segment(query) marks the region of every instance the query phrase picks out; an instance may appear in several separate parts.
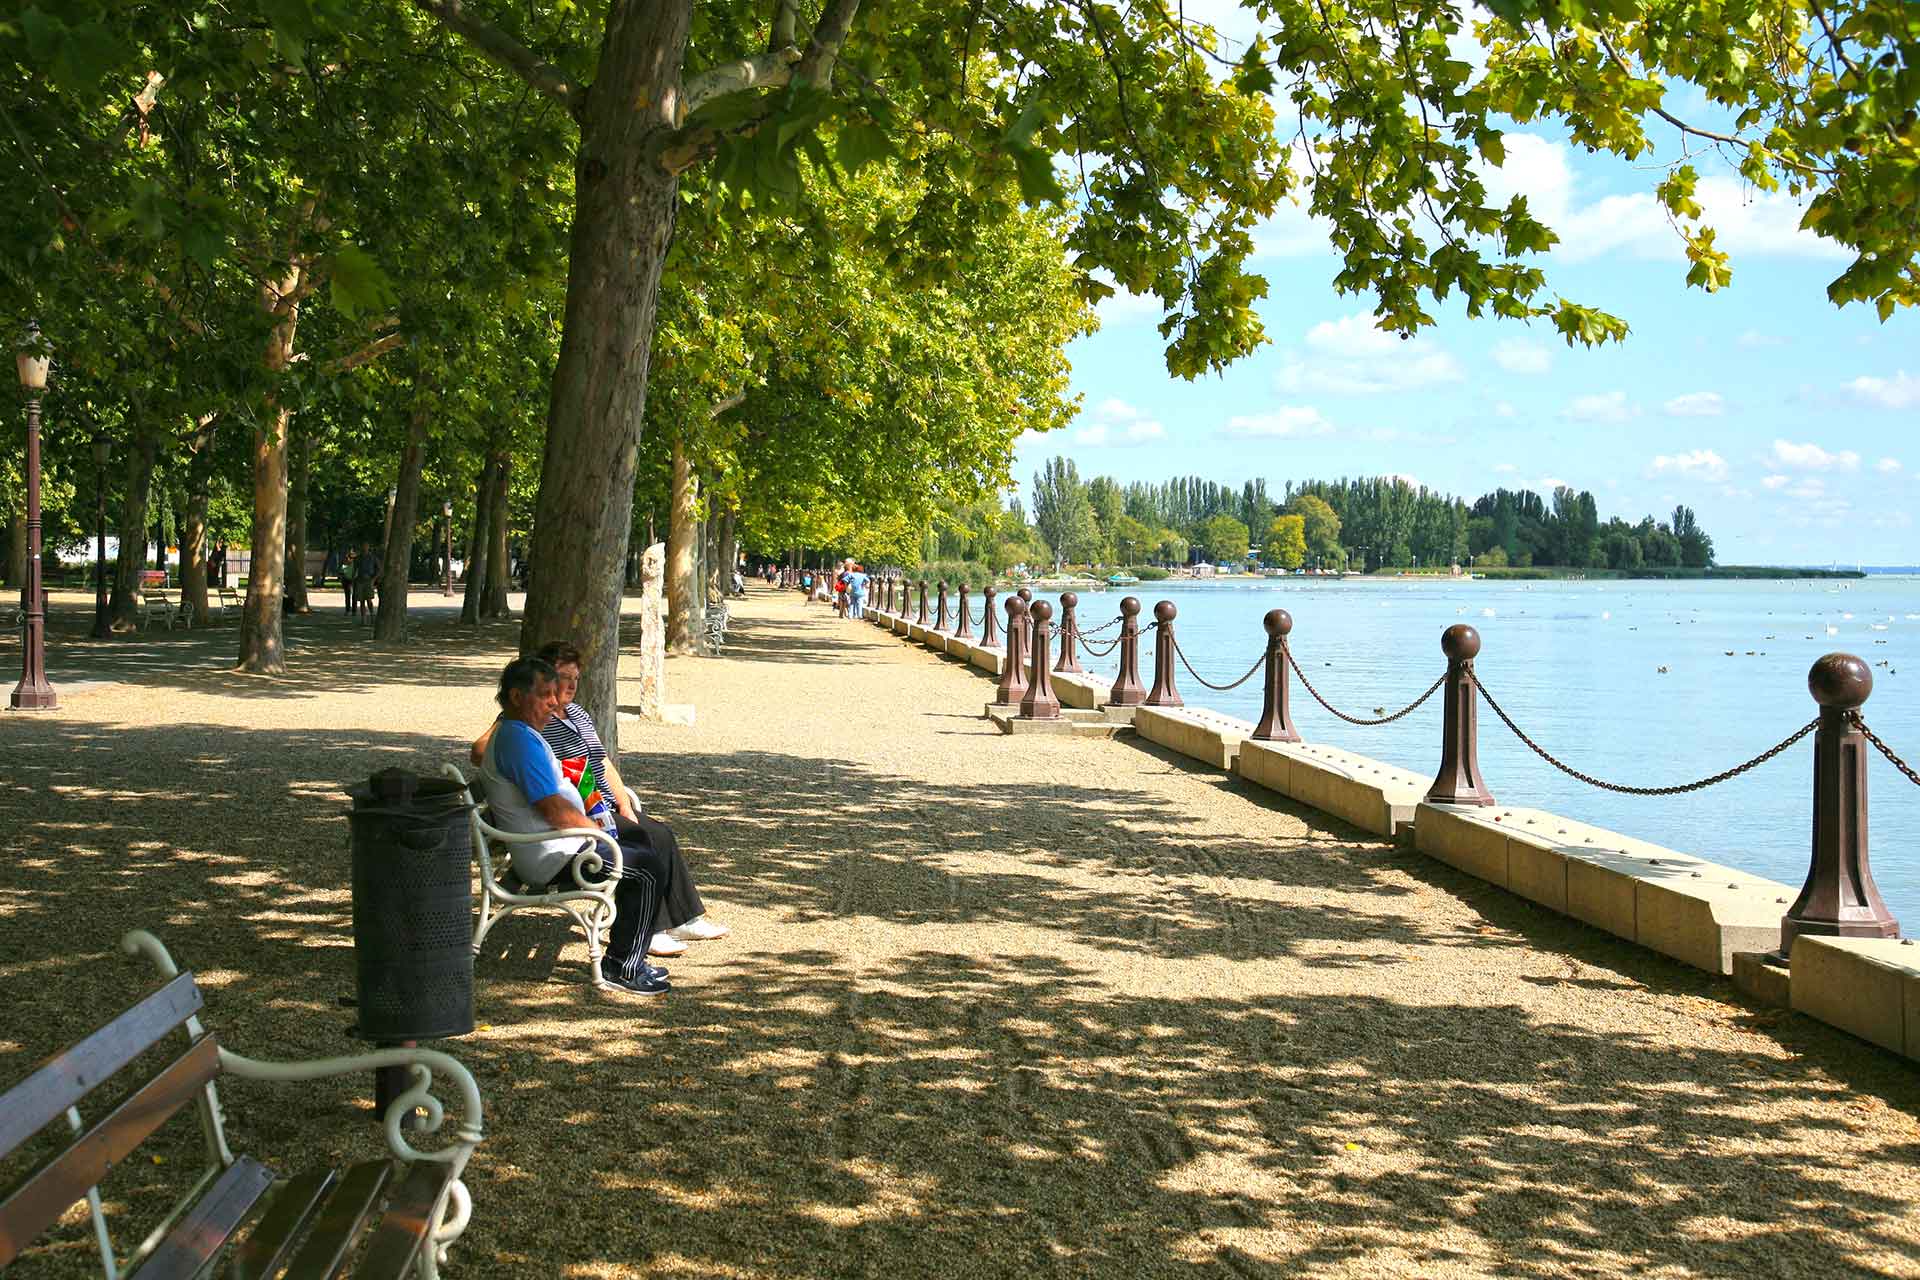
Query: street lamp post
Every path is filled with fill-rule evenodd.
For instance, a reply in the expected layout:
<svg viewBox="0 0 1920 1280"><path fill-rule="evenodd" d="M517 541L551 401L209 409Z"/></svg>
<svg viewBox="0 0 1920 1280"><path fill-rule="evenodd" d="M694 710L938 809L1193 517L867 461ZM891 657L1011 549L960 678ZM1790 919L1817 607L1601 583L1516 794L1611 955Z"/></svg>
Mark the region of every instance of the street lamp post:
<svg viewBox="0 0 1920 1280"><path fill-rule="evenodd" d="M453 508L451 500L444 500L443 505L443 516L445 524L444 586L443 597L451 597L453 593L451 559L451 520Z"/></svg>
<svg viewBox="0 0 1920 1280"><path fill-rule="evenodd" d="M105 580L106 562L104 543L104 528L106 516L106 500L105 489L106 469L111 447L110 441L103 435L95 438L92 444L92 453L96 466L97 523L96 528L96 584L95 617L91 635L94 639L107 639L112 635L108 615L108 598Z"/></svg>
<svg viewBox="0 0 1920 1280"><path fill-rule="evenodd" d="M57 693L46 679L44 646L45 606L42 585L41 478L39 429L41 400L47 385L50 362L36 324L29 326L24 347L17 355L17 370L27 402L26 494L27 498L27 561L24 585L25 634L22 652L23 675L11 695L10 706L19 710L48 710L58 708Z"/></svg>

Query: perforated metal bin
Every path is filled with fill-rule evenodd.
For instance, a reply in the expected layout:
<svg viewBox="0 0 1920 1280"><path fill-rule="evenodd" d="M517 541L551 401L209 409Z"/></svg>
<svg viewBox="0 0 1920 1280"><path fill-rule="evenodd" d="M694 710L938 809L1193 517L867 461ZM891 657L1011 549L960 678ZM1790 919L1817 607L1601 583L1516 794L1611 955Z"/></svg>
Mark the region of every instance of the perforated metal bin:
<svg viewBox="0 0 1920 1280"><path fill-rule="evenodd" d="M381 771L364 784L350 788L353 921L360 1037L383 1044L433 1039L468 1033L474 1026L470 832L464 795L458 784L397 769Z"/></svg>

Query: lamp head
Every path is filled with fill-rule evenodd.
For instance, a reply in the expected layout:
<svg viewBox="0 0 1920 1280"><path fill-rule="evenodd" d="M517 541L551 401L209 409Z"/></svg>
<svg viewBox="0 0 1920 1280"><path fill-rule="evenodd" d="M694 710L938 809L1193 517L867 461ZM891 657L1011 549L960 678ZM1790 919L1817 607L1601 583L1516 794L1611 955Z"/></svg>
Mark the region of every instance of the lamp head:
<svg viewBox="0 0 1920 1280"><path fill-rule="evenodd" d="M36 323L30 322L16 357L17 370L21 385L26 391L43 391L47 385L51 361L47 346Z"/></svg>
<svg viewBox="0 0 1920 1280"><path fill-rule="evenodd" d="M93 458L98 466L105 466L109 459L111 451L111 441L105 435L95 437L91 445Z"/></svg>
<svg viewBox="0 0 1920 1280"><path fill-rule="evenodd" d="M443 516L450 519L453 511L453 505L450 500L443 500Z"/></svg>

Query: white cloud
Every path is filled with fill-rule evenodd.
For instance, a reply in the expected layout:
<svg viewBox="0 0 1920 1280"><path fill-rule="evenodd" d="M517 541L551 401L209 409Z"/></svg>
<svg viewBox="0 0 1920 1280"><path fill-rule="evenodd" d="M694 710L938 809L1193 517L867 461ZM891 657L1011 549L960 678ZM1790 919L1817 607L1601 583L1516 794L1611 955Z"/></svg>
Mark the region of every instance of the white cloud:
<svg viewBox="0 0 1920 1280"><path fill-rule="evenodd" d="M1511 463L1502 462L1494 465L1492 469L1496 474L1515 474L1518 470L1517 466Z"/></svg>
<svg viewBox="0 0 1920 1280"><path fill-rule="evenodd" d="M1278 437L1320 435L1332 432L1332 425L1314 406L1286 405L1265 413L1230 416L1221 433L1232 436Z"/></svg>
<svg viewBox="0 0 1920 1280"><path fill-rule="evenodd" d="M1786 486L1790 481L1790 477L1782 474L1771 474L1762 478L1761 483L1763 487L1769 490L1778 490Z"/></svg>
<svg viewBox="0 0 1920 1280"><path fill-rule="evenodd" d="M1717 392L1704 391L1682 394L1666 401L1662 407L1669 416L1688 417L1721 416L1724 411L1724 400Z"/></svg>
<svg viewBox="0 0 1920 1280"><path fill-rule="evenodd" d="M1897 459L1890 457L1883 457L1875 463L1875 470L1885 474L1897 473L1903 469L1903 464Z"/></svg>
<svg viewBox="0 0 1920 1280"><path fill-rule="evenodd" d="M1599 423L1621 423L1639 416L1641 412L1640 406L1629 401L1625 391L1618 390L1605 393L1576 397L1564 412L1564 416L1577 421Z"/></svg>
<svg viewBox="0 0 1920 1280"><path fill-rule="evenodd" d="M1775 439L1766 459L1768 465L1777 470L1825 471L1830 470L1855 470L1861 461L1859 453L1849 450L1831 452L1813 443L1795 443L1782 439Z"/></svg>
<svg viewBox="0 0 1920 1280"><path fill-rule="evenodd" d="M1114 327L1150 318L1157 319L1164 314L1164 305L1158 297L1150 294L1135 295L1128 292L1110 273L1103 270L1096 270L1090 273L1092 279L1115 290L1114 294L1096 304L1095 311L1102 327Z"/></svg>
<svg viewBox="0 0 1920 1280"><path fill-rule="evenodd" d="M1872 376L1857 377L1846 385L1856 398L1888 409L1901 410L1920 405L1920 379L1912 376L1901 370L1890 379Z"/></svg>
<svg viewBox="0 0 1920 1280"><path fill-rule="evenodd" d="M1765 334L1756 330L1747 330L1740 335L1736 341L1740 347L1749 349L1777 347L1786 345L1790 340L1785 337Z"/></svg>
<svg viewBox="0 0 1920 1280"><path fill-rule="evenodd" d="M1145 417L1143 411L1123 400L1111 397L1102 401L1093 412L1091 423L1075 432L1074 440L1077 444L1094 447L1113 445L1132 445L1165 438L1165 428L1159 421Z"/></svg>
<svg viewBox="0 0 1920 1280"><path fill-rule="evenodd" d="M1696 449L1681 453L1657 456L1652 459L1649 469L1651 475L1671 475L1715 481L1724 480L1728 471L1727 462L1712 449Z"/></svg>
<svg viewBox="0 0 1920 1280"><path fill-rule="evenodd" d="M1685 247L1656 198L1647 191L1602 196L1583 204L1578 179L1569 162L1570 146L1533 134L1512 131L1504 135L1505 164L1482 172L1491 205L1504 205L1514 194L1526 195L1530 211L1560 236L1553 255L1560 261L1577 261L1621 253L1643 259L1680 260ZM1742 181L1729 176L1708 176L1698 181L1694 196L1704 209L1701 225L1717 230L1716 247L1733 254L1842 258L1848 256L1839 245L1798 228L1805 205L1782 192L1758 193Z"/></svg>
<svg viewBox="0 0 1920 1280"><path fill-rule="evenodd" d="M1464 380L1466 374L1456 359L1428 337L1403 338L1379 329L1372 315L1358 313L1312 326L1304 340L1312 359L1289 353L1274 382L1281 393L1319 392L1354 395L1404 391Z"/></svg>
<svg viewBox="0 0 1920 1280"><path fill-rule="evenodd" d="M1535 375L1548 373L1553 358L1550 349L1543 345L1522 340L1507 340L1496 344L1492 351L1495 362L1506 372L1525 375Z"/></svg>
<svg viewBox="0 0 1920 1280"><path fill-rule="evenodd" d="M1516 416L1517 411L1511 403L1506 401L1498 401L1493 407L1493 416L1504 419L1509 419Z"/></svg>

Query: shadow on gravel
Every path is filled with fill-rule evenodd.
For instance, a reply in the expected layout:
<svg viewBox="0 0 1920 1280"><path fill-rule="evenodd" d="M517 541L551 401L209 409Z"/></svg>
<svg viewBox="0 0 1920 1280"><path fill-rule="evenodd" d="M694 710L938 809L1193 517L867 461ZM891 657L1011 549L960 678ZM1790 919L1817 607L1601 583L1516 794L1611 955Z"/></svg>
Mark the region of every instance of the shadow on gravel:
<svg viewBox="0 0 1920 1280"><path fill-rule="evenodd" d="M1181 814L1142 810L1128 793L1068 783L976 791L767 752L669 754L629 756L628 777L681 833L703 889L719 902L766 907L799 924L1018 922L1062 943L1198 960L1280 958L1374 970L1374 995L1222 990L1182 999L1135 996L1053 954L971 957L932 949L849 973L835 955L798 945L731 951L664 1001L638 1002L588 990L562 918L524 915L502 925L478 966L480 1037L450 1046L480 1077L491 1135L472 1167L476 1223L454 1254L449 1275L1286 1276L1351 1268L1414 1275L1450 1268L1542 1280L1574 1274L1885 1274L1856 1253L1914 1257L1904 1200L1846 1185L1821 1149L1850 1140L1852 1115L1832 1103L1839 1073L1873 1105L1920 1108L1920 1082L1896 1063L1795 1018L1781 1032L1808 1060L1771 1061L1539 1022L1512 1005L1469 1003L1374 943L1555 950L1662 991L1714 990L1709 981L1374 842L1193 839ZM353 1051L338 997L352 990L344 784L388 763L435 769L462 745L442 735L351 730L100 729L8 720L0 788L0 968L7 989L0 1082L16 1079L151 984L111 951L122 929L151 926L208 982L207 1022L238 1051L294 1058ZM361 1080L287 1090L229 1081L236 1145L289 1166L375 1147ZM1471 898L1486 923L1457 930L1398 914L1390 868ZM87 1274L77 1220L11 1276ZM109 1195L144 1207L173 1170L137 1165L116 1173ZM1262 883L1326 892L1313 908L1262 899ZM1890 1166L1920 1159L1920 1141L1877 1151Z"/></svg>

